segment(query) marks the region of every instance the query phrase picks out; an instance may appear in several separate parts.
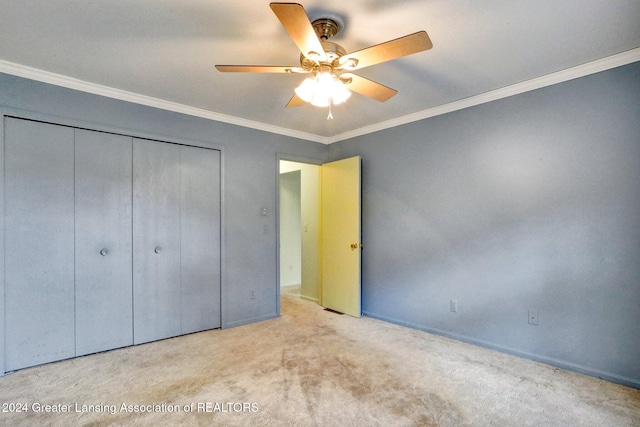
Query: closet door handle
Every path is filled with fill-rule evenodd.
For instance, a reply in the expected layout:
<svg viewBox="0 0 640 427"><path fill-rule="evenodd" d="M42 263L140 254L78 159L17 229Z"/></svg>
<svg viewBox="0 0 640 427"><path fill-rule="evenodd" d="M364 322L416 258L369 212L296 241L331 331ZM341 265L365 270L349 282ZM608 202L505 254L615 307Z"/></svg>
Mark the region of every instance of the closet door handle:
<svg viewBox="0 0 640 427"><path fill-rule="evenodd" d="M99 251L99 252L101 256L106 256L108 254L108 250L105 248L104 248Z"/></svg>
<svg viewBox="0 0 640 427"><path fill-rule="evenodd" d="M155 247L154 251L157 255L158 254L161 252L161 249L158 245L157 247Z"/></svg>

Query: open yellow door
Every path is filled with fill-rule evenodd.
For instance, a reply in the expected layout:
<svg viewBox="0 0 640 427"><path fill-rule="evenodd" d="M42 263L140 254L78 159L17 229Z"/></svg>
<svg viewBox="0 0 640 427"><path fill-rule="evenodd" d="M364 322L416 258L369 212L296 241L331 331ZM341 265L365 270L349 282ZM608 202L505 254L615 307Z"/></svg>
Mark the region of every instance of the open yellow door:
<svg viewBox="0 0 640 427"><path fill-rule="evenodd" d="M321 184L321 209L322 237L321 242L322 280L321 306L357 317L361 316L361 211L361 157L350 158L322 165Z"/></svg>

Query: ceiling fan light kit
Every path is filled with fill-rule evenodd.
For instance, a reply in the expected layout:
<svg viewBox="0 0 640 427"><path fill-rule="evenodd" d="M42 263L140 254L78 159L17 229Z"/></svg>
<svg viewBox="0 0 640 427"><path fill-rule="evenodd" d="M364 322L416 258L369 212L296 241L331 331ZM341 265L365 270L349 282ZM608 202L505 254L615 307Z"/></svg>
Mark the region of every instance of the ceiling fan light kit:
<svg viewBox="0 0 640 427"><path fill-rule="evenodd" d="M346 88L344 82L329 72L317 73L314 77L307 77L295 90L296 95L306 102L318 107L327 107L331 105L338 105L344 102L351 96L351 92Z"/></svg>
<svg viewBox="0 0 640 427"><path fill-rule="evenodd" d="M272 66L215 65L220 72L248 72L271 73L311 74L297 88L287 107L301 106L308 103L320 107L330 107L328 119L332 119L331 106L343 103L350 97L352 91L383 102L394 96L397 91L353 73L352 71L422 51L430 49L432 44L426 32L422 31L380 44L349 53L341 46L328 40L344 29L344 22L340 16L328 14L311 22L302 6L296 3L270 3L271 8L300 50L300 67Z"/></svg>

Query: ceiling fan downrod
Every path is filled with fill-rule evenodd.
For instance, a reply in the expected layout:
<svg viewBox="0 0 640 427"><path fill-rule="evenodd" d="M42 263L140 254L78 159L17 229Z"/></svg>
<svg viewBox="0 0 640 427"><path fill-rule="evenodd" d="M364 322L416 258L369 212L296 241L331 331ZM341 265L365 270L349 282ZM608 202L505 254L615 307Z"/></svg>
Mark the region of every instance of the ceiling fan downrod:
<svg viewBox="0 0 640 427"><path fill-rule="evenodd" d="M316 33L318 37L321 41L327 40L335 35L342 30L344 24L334 19L330 18L321 18L313 21L312 26Z"/></svg>

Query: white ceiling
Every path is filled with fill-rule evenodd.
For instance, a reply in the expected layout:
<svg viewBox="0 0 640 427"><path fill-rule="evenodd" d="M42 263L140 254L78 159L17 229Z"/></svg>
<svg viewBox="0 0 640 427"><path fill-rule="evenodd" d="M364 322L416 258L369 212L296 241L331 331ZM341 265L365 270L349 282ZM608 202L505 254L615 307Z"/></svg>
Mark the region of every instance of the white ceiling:
<svg viewBox="0 0 640 427"><path fill-rule="evenodd" d="M214 64L298 65L299 52L265 0L0 0L0 71L106 95L280 133L325 142L424 117L610 67L640 60L640 0L350 0L309 0L300 2L313 18L324 10L341 15L346 21L345 31L333 39L349 52L426 29L435 47L431 50L360 70L358 74L398 90L398 95L383 103L355 94L344 104L333 109L334 120L326 120L327 109L308 106L284 108L304 76L283 74L218 73Z"/></svg>

